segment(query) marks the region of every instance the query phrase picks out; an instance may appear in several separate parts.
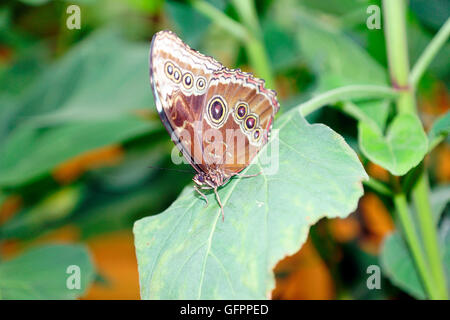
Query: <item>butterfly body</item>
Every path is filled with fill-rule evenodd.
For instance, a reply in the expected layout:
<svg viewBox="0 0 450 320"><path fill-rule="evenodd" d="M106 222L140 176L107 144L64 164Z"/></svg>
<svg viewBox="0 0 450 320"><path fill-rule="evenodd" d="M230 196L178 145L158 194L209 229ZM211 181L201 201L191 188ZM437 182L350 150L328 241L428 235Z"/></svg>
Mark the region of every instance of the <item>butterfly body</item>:
<svg viewBox="0 0 450 320"><path fill-rule="evenodd" d="M213 189L221 206L216 189L225 184L234 176L243 176L239 173L245 169L268 140L274 117L279 108L275 92L264 88L264 81L253 77L250 73L228 69L211 57L206 56L192 49L170 31L161 31L153 36L150 54L150 79L156 106L161 119L172 139L187 160L197 172L193 180L200 189Z"/></svg>

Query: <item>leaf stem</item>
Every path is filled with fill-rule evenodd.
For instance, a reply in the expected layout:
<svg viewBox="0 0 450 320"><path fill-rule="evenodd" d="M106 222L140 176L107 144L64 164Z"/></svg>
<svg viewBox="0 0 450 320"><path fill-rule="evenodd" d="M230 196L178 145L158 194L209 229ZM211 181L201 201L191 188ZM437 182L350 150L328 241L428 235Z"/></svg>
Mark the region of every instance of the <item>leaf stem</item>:
<svg viewBox="0 0 450 320"><path fill-rule="evenodd" d="M320 108L326 105L335 103L339 101L361 98L395 98L398 94L396 91L389 87L376 85L350 85L331 90L318 95L294 108L299 110L302 116L306 116Z"/></svg>
<svg viewBox="0 0 450 320"><path fill-rule="evenodd" d="M383 195L392 197L393 194L389 187L388 187L384 184L376 179L372 177L369 177L369 179L364 181L363 182L364 185Z"/></svg>
<svg viewBox="0 0 450 320"><path fill-rule="evenodd" d="M418 82L429 65L438 52L446 42L450 35L450 18L448 18L444 24L437 33L425 49L421 55L418 59L411 72L409 79L410 84L414 87L416 87Z"/></svg>
<svg viewBox="0 0 450 320"><path fill-rule="evenodd" d="M438 299L447 299L446 282L444 271L442 267L441 255L439 250L437 234L430 203L429 194L429 189L428 176L426 171L422 170L422 174L420 175L412 192L413 201L417 210L423 242L424 242L425 252L428 257L431 272L434 278L438 292Z"/></svg>
<svg viewBox="0 0 450 320"><path fill-rule="evenodd" d="M435 285L433 280L430 274L427 269L425 259L421 250L420 243L417 235L415 231L414 225L409 211L407 202L404 193L400 192L395 194L394 199L394 204L400 221L403 228L404 234L412 255L417 267L420 276L424 285L425 290L431 299L438 299L438 295L436 294Z"/></svg>
<svg viewBox="0 0 450 320"><path fill-rule="evenodd" d="M429 153L438 145L443 141L444 141L445 137L442 135L435 137L429 144L428 153Z"/></svg>

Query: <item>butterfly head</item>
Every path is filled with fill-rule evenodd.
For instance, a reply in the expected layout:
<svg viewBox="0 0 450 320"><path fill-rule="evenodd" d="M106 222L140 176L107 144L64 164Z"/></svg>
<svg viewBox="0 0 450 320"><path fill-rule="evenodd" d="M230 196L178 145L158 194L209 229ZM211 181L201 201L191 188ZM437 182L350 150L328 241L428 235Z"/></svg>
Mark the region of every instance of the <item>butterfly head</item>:
<svg viewBox="0 0 450 320"><path fill-rule="evenodd" d="M199 173L194 176L193 180L197 185L202 186L208 188L215 188L224 184L225 183L223 174L221 172L217 171L218 172L211 172L207 173L203 172Z"/></svg>

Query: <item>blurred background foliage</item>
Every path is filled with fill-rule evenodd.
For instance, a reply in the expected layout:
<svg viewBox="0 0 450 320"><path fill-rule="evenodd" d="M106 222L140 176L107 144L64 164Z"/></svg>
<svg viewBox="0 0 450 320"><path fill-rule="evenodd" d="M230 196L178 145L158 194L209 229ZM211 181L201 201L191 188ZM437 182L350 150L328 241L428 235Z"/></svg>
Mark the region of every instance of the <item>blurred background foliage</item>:
<svg viewBox="0 0 450 320"><path fill-rule="evenodd" d="M76 1L23 0L3 1L0 7L0 298L40 298L139 299L138 276L131 229L135 219L162 212L191 180L192 174L154 168L174 168L169 156L173 146L155 111L148 75L148 51L152 35L163 28L173 30L192 47L214 57L228 67L253 71L244 43L197 10L204 1L124 0L80 0ZM380 1L360 0L262 0L255 3L263 41L269 59L274 88L278 93L282 113L319 92L349 84L388 84L384 31L366 28L367 7ZM382 239L394 229L391 203L368 188L357 210L346 219L323 220L313 227L308 241L298 253L281 261L275 269L277 284L273 294L274 299L373 299L410 297L383 278L382 290L367 290L367 265L379 264L378 256ZM450 47L448 42L433 62L420 83L418 93L420 115L426 128L449 109ZM410 57L412 64L450 14L449 2L444 0L410 0L407 19ZM369 175L386 182L390 177L385 170L369 161L359 152L355 120L327 106L307 117L310 122L322 122L339 132L358 153ZM444 142L429 155L430 173L433 186L449 184L450 178L450 146ZM78 264L86 271L82 288L68 295L57 282L65 284L66 274L46 268L45 263L52 266ZM366 103L360 106L366 115L382 127L392 114L391 105ZM70 30L66 27L67 7L76 3L81 9L81 30ZM209 0L208 3L235 20L241 19L232 3L225 0Z"/></svg>

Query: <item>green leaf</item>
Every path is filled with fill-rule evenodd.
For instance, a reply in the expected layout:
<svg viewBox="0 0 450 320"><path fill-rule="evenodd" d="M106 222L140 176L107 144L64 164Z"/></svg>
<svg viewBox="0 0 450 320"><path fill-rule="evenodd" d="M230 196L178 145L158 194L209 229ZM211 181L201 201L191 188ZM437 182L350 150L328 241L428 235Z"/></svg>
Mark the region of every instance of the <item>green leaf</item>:
<svg viewBox="0 0 450 320"><path fill-rule="evenodd" d="M382 100L375 100L357 103L357 104L350 101L344 101L339 108L344 112L348 114L360 122L364 122L368 125L372 126L376 130L384 130L385 123L387 119L388 114L390 105L390 99L384 99Z"/></svg>
<svg viewBox="0 0 450 320"><path fill-rule="evenodd" d="M208 194L209 206L205 208L204 202L191 187L186 188L177 200L163 213L137 221L134 226L135 242L140 277L141 297L147 299L262 299L269 297L275 283L272 269L279 260L298 251L306 239L310 226L323 217L345 217L356 208L358 200L363 193L361 181L367 176L355 153L345 142L343 138L326 126L319 124L310 125L300 115L296 108L279 118L271 140L245 172L249 173L264 172L256 177L233 179L218 191L226 214L222 223L220 209L212 193ZM271 154L271 162L266 165L264 154ZM268 165L278 169L270 173Z"/></svg>
<svg viewBox="0 0 450 320"><path fill-rule="evenodd" d="M175 26L177 27L177 31L184 41L193 47L198 47L209 27L211 23L211 21L188 4L172 1L168 1L165 3L166 9L173 21ZM206 1L219 10L223 10L225 6L225 2L220 0L213 1Z"/></svg>
<svg viewBox="0 0 450 320"><path fill-rule="evenodd" d="M75 123L47 130L37 130L27 127L18 128L9 138L0 150L1 157L0 166L0 187L17 186L34 180L45 174L57 165L77 155L90 150L110 144L127 140L160 128L159 122L149 122L130 115L119 119L100 121L94 124L88 123Z"/></svg>
<svg viewBox="0 0 450 320"><path fill-rule="evenodd" d="M15 238L13 239L24 238L29 239L33 236L44 230L46 226L62 220L72 213L74 209L79 202L81 197L81 191L79 186L68 186L60 189L46 197L36 205L29 208L19 214L15 215L0 226L0 239Z"/></svg>
<svg viewBox="0 0 450 320"><path fill-rule="evenodd" d="M295 30L295 38L299 45L302 57L317 76L317 91L322 92L347 85L362 84L387 85L388 78L385 68L370 56L367 51L335 26L325 23L305 9L301 7L295 10L287 6L281 2L276 2L280 7L284 5L284 8L279 8L278 13L283 15L277 18L285 25L290 25L290 28ZM383 130L389 113L388 103L384 100L374 101L354 101L355 105L359 107L363 114L370 118Z"/></svg>
<svg viewBox="0 0 450 320"><path fill-rule="evenodd" d="M315 72L318 78L319 86L319 91L323 91L342 86L354 84L363 84L386 85L388 78L385 68L376 61L358 44L335 25L333 20L324 22L322 16L314 14L297 1L275 1L272 10L276 21L287 30L293 30L295 39L298 43L302 57L310 68ZM339 6L343 5L339 2Z"/></svg>
<svg viewBox="0 0 450 320"><path fill-rule="evenodd" d="M319 77L319 91L323 91L341 86L355 84L370 84L383 85L387 84L387 78L385 69L379 64L362 48L340 31L319 22L310 15L302 12L301 14L297 14L298 31L297 36L301 50L309 64Z"/></svg>
<svg viewBox="0 0 450 320"><path fill-rule="evenodd" d="M293 36L287 32L271 19L265 20L263 26L262 24L264 41L270 61L271 68L276 72L291 67L297 66L299 62L298 48Z"/></svg>
<svg viewBox="0 0 450 320"><path fill-rule="evenodd" d="M81 296L85 292L94 278L94 268L89 253L85 247L80 245L64 245L48 245L31 249L23 254L11 260L0 263L0 299L74 299ZM67 283L70 276L76 274L72 271L68 273L68 267L73 265L78 266L80 271L80 288L69 289Z"/></svg>
<svg viewBox="0 0 450 320"><path fill-rule="evenodd" d="M16 102L16 118L9 125L13 127L23 124L45 127L62 124L67 122L115 119L134 110L147 109L153 105L153 101L149 84L148 69L142 66L148 66L148 46L142 44L126 41L114 30L100 30L74 47L61 59L52 64L23 95L22 99Z"/></svg>
<svg viewBox="0 0 450 320"><path fill-rule="evenodd" d="M437 225L438 225L444 210L450 201L450 185L446 185L444 186L440 186L435 188L431 191L430 198L431 207L433 215L433 219L437 227Z"/></svg>
<svg viewBox="0 0 450 320"><path fill-rule="evenodd" d="M114 231L132 227L133 223L139 218L156 213L167 207L168 204L180 193L189 178L184 176L174 181L166 177L168 176L162 176L148 184L135 189L122 195L116 194L95 205L83 210L82 215L75 217L75 223L79 228L84 239L101 233Z"/></svg>
<svg viewBox="0 0 450 320"><path fill-rule="evenodd" d="M13 187L30 182L45 174L55 166L81 153L110 144L122 142L162 128L158 120L150 122L134 115L136 110L148 110L153 104L148 75L148 45L137 44L126 41L113 30L101 30L80 43L38 77L20 99L9 103L7 122L1 123L2 128L9 128L4 140L0 131L0 187Z"/></svg>
<svg viewBox="0 0 450 320"><path fill-rule="evenodd" d="M421 299L425 299L426 295L407 246L403 239L398 232L394 232L394 233L386 237L383 244L380 259L385 275L387 275L395 285L404 290L416 298Z"/></svg>
<svg viewBox="0 0 450 320"><path fill-rule="evenodd" d="M406 174L409 170L419 164L426 154L428 149L428 141L420 121L415 115L407 114L399 114L388 127L385 137L382 132L363 122L358 123L359 139L359 144L365 156L375 163L387 169L393 174L398 176Z"/></svg>
<svg viewBox="0 0 450 320"><path fill-rule="evenodd" d="M443 138L444 138L450 134L450 111L449 111L443 115L436 120L433 124L433 125L428 134L430 149Z"/></svg>

